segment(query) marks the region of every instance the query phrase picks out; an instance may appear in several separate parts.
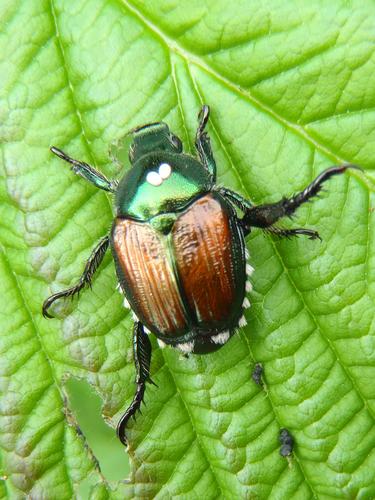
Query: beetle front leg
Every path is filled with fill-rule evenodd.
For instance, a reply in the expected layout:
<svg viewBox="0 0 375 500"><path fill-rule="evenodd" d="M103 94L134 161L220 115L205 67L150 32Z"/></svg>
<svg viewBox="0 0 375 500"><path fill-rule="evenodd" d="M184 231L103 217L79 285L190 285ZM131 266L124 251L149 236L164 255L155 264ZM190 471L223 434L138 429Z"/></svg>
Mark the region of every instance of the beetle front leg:
<svg viewBox="0 0 375 500"><path fill-rule="evenodd" d="M133 353L136 370L136 390L132 402L125 412L121 417L117 426L117 436L124 445L127 445L125 430L127 424L130 418L139 410L144 397L144 396L147 381L155 385L150 377L151 350L151 343L145 331L142 323L138 321L134 323L133 334Z"/></svg>
<svg viewBox="0 0 375 500"><path fill-rule="evenodd" d="M50 149L55 155L71 164L73 172L84 178L98 188L112 193L116 191L117 182L108 180L103 174L92 167L88 164L74 159L69 156L61 150L53 146Z"/></svg>
<svg viewBox="0 0 375 500"><path fill-rule="evenodd" d="M87 262L83 273L77 284L65 290L56 293L46 299L43 304L42 309L43 316L47 318L52 318L54 317L47 312L50 307L57 299L74 296L77 293L86 285L91 285L92 278L102 261L109 245L109 237L105 236L93 250Z"/></svg>
<svg viewBox="0 0 375 500"><path fill-rule="evenodd" d="M197 150L199 157L201 161L208 171L210 173L212 182L216 182L216 163L212 151L208 134L205 130L209 117L210 109L208 105L203 105L199 113L198 118L199 122L195 140L195 146Z"/></svg>

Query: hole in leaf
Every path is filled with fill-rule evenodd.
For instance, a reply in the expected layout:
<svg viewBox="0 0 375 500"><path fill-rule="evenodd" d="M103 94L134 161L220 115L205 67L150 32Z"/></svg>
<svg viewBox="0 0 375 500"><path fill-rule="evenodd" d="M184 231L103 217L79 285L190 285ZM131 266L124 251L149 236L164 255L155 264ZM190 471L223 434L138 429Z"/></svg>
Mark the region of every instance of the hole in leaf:
<svg viewBox="0 0 375 500"><path fill-rule="evenodd" d="M95 392L87 382L73 378L69 378L66 382L65 386L69 399L71 409L86 439L88 444L99 463L101 471L106 480L112 482L121 480L129 476L130 469L129 458L125 451L124 447L117 438L115 431L106 424L101 414L102 399Z"/></svg>

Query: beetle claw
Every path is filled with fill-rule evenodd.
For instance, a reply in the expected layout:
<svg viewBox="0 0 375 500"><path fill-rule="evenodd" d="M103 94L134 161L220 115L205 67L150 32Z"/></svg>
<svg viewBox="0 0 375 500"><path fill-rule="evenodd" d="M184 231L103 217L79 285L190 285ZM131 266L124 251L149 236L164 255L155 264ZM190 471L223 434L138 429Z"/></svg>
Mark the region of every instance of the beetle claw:
<svg viewBox="0 0 375 500"><path fill-rule="evenodd" d="M43 307L45 306L43 304L42 313L42 314L44 318L52 319L55 317L49 313L47 309L47 308Z"/></svg>

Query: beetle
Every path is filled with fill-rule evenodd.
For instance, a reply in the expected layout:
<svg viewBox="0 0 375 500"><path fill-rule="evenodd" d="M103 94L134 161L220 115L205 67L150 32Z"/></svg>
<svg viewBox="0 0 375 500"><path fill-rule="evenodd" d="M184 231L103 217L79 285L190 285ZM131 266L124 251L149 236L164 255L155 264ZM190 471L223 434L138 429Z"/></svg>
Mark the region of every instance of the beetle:
<svg viewBox="0 0 375 500"><path fill-rule="evenodd" d="M302 191L288 198L284 197L279 202L256 206L236 192L216 184L216 165L206 128L209 117L209 106L203 105L198 116L198 125L195 138L196 157L184 153L181 141L164 122L150 123L131 130L132 142L129 149L130 168L119 181L109 179L86 163L72 158L56 147L50 147L53 153L73 166L72 170L98 188L115 194L115 216L110 234L103 237L94 249L77 284L46 299L42 308L44 317L52 317L48 309L58 299L73 296L90 283L108 248L112 251L120 288L125 297L124 305L131 308L134 314L133 351L136 370L136 390L132 402L117 424L117 436L126 445L125 427L130 418L141 408L147 382L153 383L150 377L151 343L148 334L152 331L161 346L168 345L178 348L185 355L210 353L225 345L238 328L246 325L244 309L251 306L246 294L252 290L249 278L253 270L247 259L245 240L254 226L281 237L305 235L312 239L320 238L317 231L303 228L283 229L274 224L284 216L291 217L300 206L318 194L324 182L354 166L345 164L329 168L321 173Z"/></svg>

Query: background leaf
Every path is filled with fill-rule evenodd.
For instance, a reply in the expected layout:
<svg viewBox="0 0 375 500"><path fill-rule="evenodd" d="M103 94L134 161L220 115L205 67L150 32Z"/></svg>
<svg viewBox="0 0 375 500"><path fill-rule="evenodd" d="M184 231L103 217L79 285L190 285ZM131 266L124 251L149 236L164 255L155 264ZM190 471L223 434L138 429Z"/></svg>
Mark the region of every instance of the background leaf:
<svg viewBox="0 0 375 500"><path fill-rule="evenodd" d="M279 0L226 2L222 1L54 0L4 0L0 7L0 148L1 384L0 441L4 481L0 491L4 498L71 498L78 485L90 475L96 484L90 498L158 497L205 498L371 498L375 496L375 384L374 274L375 40L375 6L370 0L335 1ZM255 274L247 327L216 354L182 360L176 351L155 348L151 373L160 388L148 387L145 411L130 428L131 482L110 488L103 479L83 438L64 419L70 404L63 399L66 373L87 380L105 400L104 415L113 426L132 395L134 370L131 358L131 320L122 307L111 260L108 256L91 290L83 292L79 301L59 303L59 319L47 321L40 316L44 297L76 281L95 242L108 231L112 219L111 200L78 178L47 150L52 143L114 177L122 174L109 159L108 146L135 125L164 119L192 151L197 112L203 101L211 105L212 117L209 128L219 168L219 182L241 192L256 203L269 202L301 189L324 167L345 161L359 163L365 170L364 175L353 172L329 182L329 194L300 210L294 225L318 228L324 243L305 240L279 242L254 231L248 242ZM290 464L279 455L278 431L287 426L297 443ZM267 391L261 390L250 378L255 360L264 363Z"/></svg>

